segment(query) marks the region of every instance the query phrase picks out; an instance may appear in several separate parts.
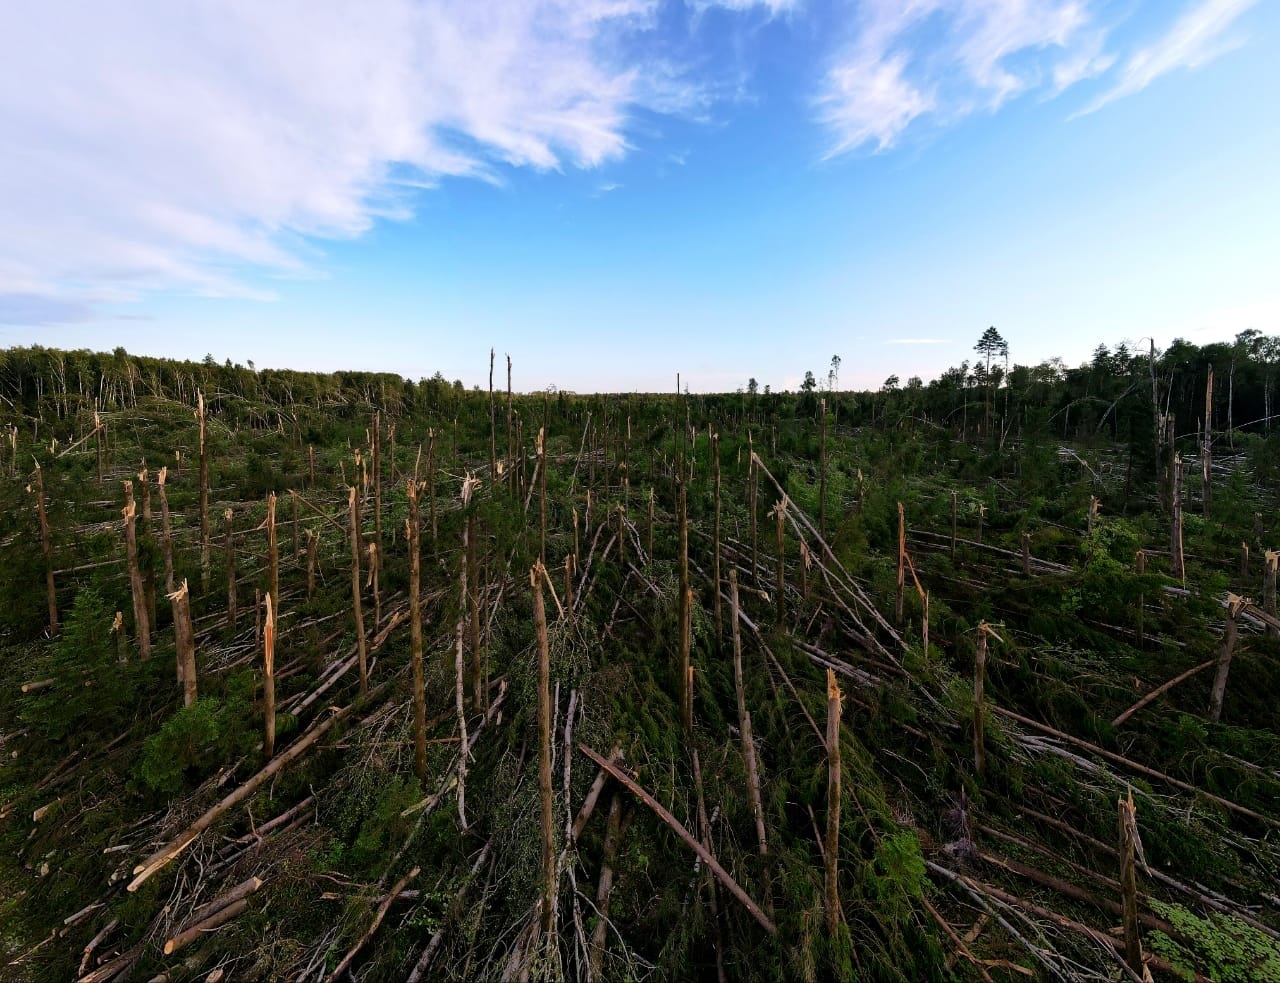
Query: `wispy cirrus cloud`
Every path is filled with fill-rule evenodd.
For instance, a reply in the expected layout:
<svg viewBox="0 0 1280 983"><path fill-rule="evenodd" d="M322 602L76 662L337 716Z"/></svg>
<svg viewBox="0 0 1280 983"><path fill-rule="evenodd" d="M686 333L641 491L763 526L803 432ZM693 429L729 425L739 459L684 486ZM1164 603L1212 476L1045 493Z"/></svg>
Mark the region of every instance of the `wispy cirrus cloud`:
<svg viewBox="0 0 1280 983"><path fill-rule="evenodd" d="M877 151L893 147L912 123L928 114L948 123L978 110L998 108L1003 102L1052 78L1060 88L1099 73L1106 67L1097 51L1100 42L1087 0L869 0L860 6L852 38L833 56L817 99L818 117L830 133L829 158L872 144Z"/></svg>
<svg viewBox="0 0 1280 983"><path fill-rule="evenodd" d="M1138 50L1124 62L1115 84L1076 115L1091 113L1120 98L1140 92L1158 78L1172 71L1197 68L1244 43L1243 38L1229 33L1241 15L1255 5L1256 0L1203 0L1188 9L1176 20L1165 34L1149 45Z"/></svg>
<svg viewBox="0 0 1280 983"><path fill-rule="evenodd" d="M700 90L675 67L638 53L626 40L653 25L658 0L380 0L364 3L347 0L206 0L177 5L139 0L109 5L17 4L0 13L0 264L0 289L9 317L54 317L62 303L128 299L162 288L212 295L270 296L246 283L245 269L303 276L316 257L309 239L359 236L379 218L409 215L414 191L453 176L500 180L503 166L543 169L594 168L628 152L628 117L638 108L678 114L700 105Z"/></svg>

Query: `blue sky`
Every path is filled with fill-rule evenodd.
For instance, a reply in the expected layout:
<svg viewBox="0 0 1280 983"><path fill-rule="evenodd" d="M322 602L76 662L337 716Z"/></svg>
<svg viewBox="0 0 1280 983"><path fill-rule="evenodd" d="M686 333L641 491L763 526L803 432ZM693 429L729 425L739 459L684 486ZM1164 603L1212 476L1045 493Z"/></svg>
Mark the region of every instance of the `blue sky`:
<svg viewBox="0 0 1280 983"><path fill-rule="evenodd" d="M989 323L1001 330L1016 362L1084 361L1098 344L1226 340L1247 327L1280 334L1280 17L1275 0L696 0L423 0L8 5L0 15L0 343L82 347L315 369L362 368L485 383L490 347L513 358L518 389L673 390L677 371L694 391L737 390L749 379L793 389L808 369L823 378L833 353L842 356L841 386L876 387L889 375L931 377L966 358Z"/></svg>

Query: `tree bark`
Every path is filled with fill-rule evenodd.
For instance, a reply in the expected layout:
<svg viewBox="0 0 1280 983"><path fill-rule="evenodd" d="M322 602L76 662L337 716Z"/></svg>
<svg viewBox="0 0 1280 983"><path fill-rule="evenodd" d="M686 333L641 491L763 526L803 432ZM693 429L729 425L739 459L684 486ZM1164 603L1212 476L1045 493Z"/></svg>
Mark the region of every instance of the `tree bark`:
<svg viewBox="0 0 1280 983"><path fill-rule="evenodd" d="M532 590L534 622L538 648L539 791L541 810L541 830L543 883L540 910L540 928L544 937L550 934L554 925L556 882L551 757L552 712L550 690L550 657L548 632L542 586L544 570L539 562L531 569L530 578Z"/></svg>
<svg viewBox="0 0 1280 983"><path fill-rule="evenodd" d="M768 853L758 769L758 761L754 743L751 717L746 702L743 676L741 643L739 619L739 595L736 569L731 569L729 573L735 690L737 702L740 735L751 804L756 826L759 852L764 857Z"/></svg>
<svg viewBox="0 0 1280 983"><path fill-rule="evenodd" d="M828 768L827 824L824 851L826 928L829 936L834 939L838 934L841 918L838 873L842 769L840 732L841 724L841 693L833 670L827 669L827 693L828 713L826 737Z"/></svg>
<svg viewBox="0 0 1280 983"><path fill-rule="evenodd" d="M351 558L351 575L353 614L357 639L357 649L360 679L360 692L363 696L368 690L367 655L360 582L360 550L361 546L359 510L357 500L357 490L355 486L349 486L348 491L349 519L349 539Z"/></svg>
<svg viewBox="0 0 1280 983"><path fill-rule="evenodd" d="M144 661L149 660L151 648L149 615L146 600L144 586L138 563L138 552L135 526L136 516L136 508L133 497L131 481L124 480L125 505L123 511L127 561L135 621L135 628L140 658Z"/></svg>

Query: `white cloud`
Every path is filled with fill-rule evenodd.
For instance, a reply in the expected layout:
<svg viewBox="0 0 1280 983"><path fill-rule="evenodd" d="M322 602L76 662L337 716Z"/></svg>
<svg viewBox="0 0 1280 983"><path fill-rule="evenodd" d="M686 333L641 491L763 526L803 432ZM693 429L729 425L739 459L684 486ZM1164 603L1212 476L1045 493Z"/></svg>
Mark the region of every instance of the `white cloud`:
<svg viewBox="0 0 1280 983"><path fill-rule="evenodd" d="M1238 37L1223 37L1240 16L1255 4L1257 0L1205 0L1186 11L1160 39L1135 53L1125 62L1115 85L1084 109L1079 115L1091 113L1115 100L1141 91L1162 75L1178 69L1194 69L1231 50L1243 43Z"/></svg>
<svg viewBox="0 0 1280 983"><path fill-rule="evenodd" d="M1006 100L1043 83L1044 76L1057 72L1056 82L1070 84L1101 70L1096 55L1083 65L1057 71L1098 42L1086 0L868 0L860 8L852 39L838 51L826 74L818 100L818 117L831 133L829 156L838 156L873 142L878 150L891 148L914 121L928 113L948 122L979 109L996 109Z"/></svg>
<svg viewBox="0 0 1280 983"><path fill-rule="evenodd" d="M410 191L453 175L498 179L502 165L539 168L594 167L626 153L628 114L634 107L676 112L698 103L698 92L672 68L631 55L626 39L653 24L657 0L370 0L206 0L178 5L142 0L109 4L8 4L0 18L0 295L14 296L13 311L33 310L38 297L94 302L135 297L149 290L175 288L214 295L263 295L242 282L245 267L302 276L315 256L306 237L351 237L365 232L378 217L408 215Z"/></svg>

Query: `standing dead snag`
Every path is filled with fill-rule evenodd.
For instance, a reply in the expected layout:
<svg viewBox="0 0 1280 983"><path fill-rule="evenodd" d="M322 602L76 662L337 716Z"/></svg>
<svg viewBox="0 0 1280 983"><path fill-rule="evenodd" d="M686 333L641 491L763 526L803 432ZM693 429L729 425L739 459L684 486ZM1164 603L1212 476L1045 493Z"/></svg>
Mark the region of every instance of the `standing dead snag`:
<svg viewBox="0 0 1280 983"><path fill-rule="evenodd" d="M1182 530L1182 495L1183 475L1181 457L1175 451L1172 462L1172 482L1171 505L1172 514L1171 529L1171 549L1172 575L1178 578L1184 586L1186 581Z"/></svg>
<svg viewBox="0 0 1280 983"><path fill-rule="evenodd" d="M357 648L360 677L360 692L362 696L368 692L367 656L361 594L360 575L360 524L356 486L348 486L349 522L349 538L351 557L351 573L353 613L357 638Z"/></svg>
<svg viewBox="0 0 1280 983"><path fill-rule="evenodd" d="M896 624L901 625L904 617L904 597L906 552L905 515L903 503L897 502L898 522L897 560L896 579L895 612Z"/></svg>
<svg viewBox="0 0 1280 983"><path fill-rule="evenodd" d="M1210 507L1211 487L1212 441L1212 414L1214 371L1211 364L1208 368L1206 386L1204 427L1201 447L1202 483L1202 507L1204 516L1208 516Z"/></svg>
<svg viewBox="0 0 1280 983"><path fill-rule="evenodd" d="M420 783L425 783L427 762L426 757L426 727L421 604L420 567L420 521L418 487L416 479L411 477L407 484L409 516L406 522L410 569L409 593L410 597L410 629L414 718L415 772Z"/></svg>
<svg viewBox="0 0 1280 983"><path fill-rule="evenodd" d="M1264 556L1264 573L1263 610L1274 618L1277 614L1277 599L1276 586L1278 561L1280 561L1280 555L1273 551L1267 550ZM1267 636L1276 637L1280 633L1274 625L1267 624Z"/></svg>
<svg viewBox="0 0 1280 983"><path fill-rule="evenodd" d="M209 478L208 471L207 416L203 393L198 391L196 417L198 424L199 454L199 499L200 521L200 550L202 581L207 585L209 573L210 541L210 532L208 510Z"/></svg>
<svg viewBox="0 0 1280 983"><path fill-rule="evenodd" d="M826 737L828 765L827 829L824 848L826 925L829 936L833 938L837 935L841 918L838 879L838 860L840 821L842 768L840 739L841 717L841 693L833 670L827 669L827 693L828 713Z"/></svg>
<svg viewBox="0 0 1280 983"><path fill-rule="evenodd" d="M149 475L149 470L145 467L137 474L141 501L141 529L142 541L149 545L154 541L153 531ZM154 564L148 551L145 555L148 561L144 573L144 579L150 624L154 627L158 625L156 602L156 592Z"/></svg>
<svg viewBox="0 0 1280 983"><path fill-rule="evenodd" d="M268 760L273 756L276 732L274 659L276 619L272 593L267 593L265 600L265 622L263 640L264 672L263 680L264 698L264 755Z"/></svg>
<svg viewBox="0 0 1280 983"><path fill-rule="evenodd" d="M171 520L166 488L167 467L161 467L157 475L157 487L159 495L161 508L162 546L166 593L172 593L174 589L174 571Z"/></svg>
<svg viewBox="0 0 1280 983"><path fill-rule="evenodd" d="M748 484L751 545L751 574L754 583L759 584L757 509L757 500L759 479L755 453L753 449L751 431L748 431L749 467Z"/></svg>
<svg viewBox="0 0 1280 983"><path fill-rule="evenodd" d="M759 853L764 857L768 852L763 813L758 766L750 714L746 704L743 676L739 613L739 597L736 568L729 571L735 687L739 720L739 727L751 803L756 825Z"/></svg>
<svg viewBox="0 0 1280 983"><path fill-rule="evenodd" d="M135 630L141 659L146 662L150 657L150 625L144 586L138 563L138 550L135 526L136 510L132 490L132 481L123 481L125 500L123 511L127 561L135 621Z"/></svg>
<svg viewBox="0 0 1280 983"><path fill-rule="evenodd" d="M233 531L233 510L227 507L224 512L225 544L225 555L227 575L227 602L228 606L227 619L228 627L234 632L237 621L237 586Z"/></svg>
<svg viewBox="0 0 1280 983"><path fill-rule="evenodd" d="M47 516L42 466L36 460L35 465L35 487L37 499L37 508L41 534L42 551L46 567L46 581L50 635L57 635L59 629L54 569L50 530Z"/></svg>
<svg viewBox="0 0 1280 983"><path fill-rule="evenodd" d="M382 483L381 416L380 411L374 411L372 425L372 453L374 508L374 541L376 545L376 551L373 558L373 569L375 573L375 585L381 569L384 544L382 534ZM375 589L375 625L380 625L381 619L380 593Z"/></svg>
<svg viewBox="0 0 1280 983"><path fill-rule="evenodd" d="M530 572L535 630L537 638L538 653L539 788L541 812L543 891L540 908L540 930L545 937L553 930L556 902L556 882L551 753L552 710L550 693L549 640L542 585L545 573L541 563L536 563Z"/></svg>
<svg viewBox="0 0 1280 983"><path fill-rule="evenodd" d="M1136 810L1131 790L1126 798L1118 799L1119 829L1120 880L1122 898L1122 914L1124 945L1124 959L1129 968L1140 977L1144 974L1143 957L1139 927L1135 853L1140 844L1136 823Z"/></svg>
<svg viewBox="0 0 1280 983"><path fill-rule="evenodd" d="M318 554L319 534L309 528L306 532L307 540L307 597L309 602L315 594Z"/></svg>
<svg viewBox="0 0 1280 983"><path fill-rule="evenodd" d="M780 626L785 622L786 608L785 589L786 585L785 570L785 528L787 500L785 496L776 503L772 512L776 521L776 541L777 559L776 582L778 622Z"/></svg>
<svg viewBox="0 0 1280 983"><path fill-rule="evenodd" d="M692 730L691 649L692 592L689 586L688 552L687 493L685 481L682 476L679 480L679 514L678 518L679 564L679 657L681 718L687 733Z"/></svg>
<svg viewBox="0 0 1280 983"><path fill-rule="evenodd" d="M537 436L536 453L536 467L538 475L540 512L539 562L545 565L548 514L547 509L546 476L547 465L546 436L546 428L540 428Z"/></svg>
<svg viewBox="0 0 1280 983"><path fill-rule="evenodd" d="M479 602L479 567L477 557L477 523L475 508L469 510L463 529L463 567L460 573L462 609L469 623L470 668L473 704L477 711L484 711L487 695L483 682L481 643L481 620Z"/></svg>
<svg viewBox="0 0 1280 983"><path fill-rule="evenodd" d="M465 811L465 795L468 753L468 743L464 699L464 660L463 621L460 617L456 627L455 672L455 705L459 730L460 751L457 772L457 800L460 826L464 831L468 829Z"/></svg>
<svg viewBox="0 0 1280 983"><path fill-rule="evenodd" d="M1223 640L1219 655L1217 670L1212 688L1209 715L1212 720L1216 721L1220 720L1230 667L1238 635L1238 616L1249 602L1245 599L1233 594L1229 594L1226 608Z"/></svg>
<svg viewBox="0 0 1280 983"><path fill-rule="evenodd" d="M279 595L279 556L276 526L276 493L270 492L267 498L267 514L266 521L268 545L268 582L267 593L278 603Z"/></svg>
<svg viewBox="0 0 1280 983"><path fill-rule="evenodd" d="M985 668L988 651L988 635L994 634L986 623L982 622L978 628L978 640L974 671L973 730L975 773L980 776L985 772L984 704Z"/></svg>
<svg viewBox="0 0 1280 983"><path fill-rule="evenodd" d="M194 642L187 582L184 580L178 590L168 596L173 608L173 619L178 665L178 677L183 682L184 696L184 707L188 707L195 703L198 697Z"/></svg>

